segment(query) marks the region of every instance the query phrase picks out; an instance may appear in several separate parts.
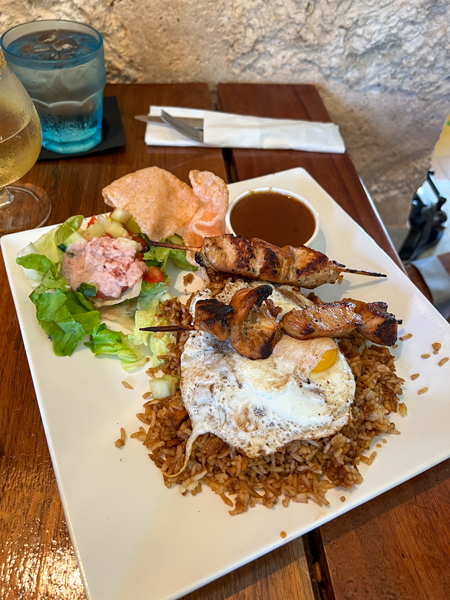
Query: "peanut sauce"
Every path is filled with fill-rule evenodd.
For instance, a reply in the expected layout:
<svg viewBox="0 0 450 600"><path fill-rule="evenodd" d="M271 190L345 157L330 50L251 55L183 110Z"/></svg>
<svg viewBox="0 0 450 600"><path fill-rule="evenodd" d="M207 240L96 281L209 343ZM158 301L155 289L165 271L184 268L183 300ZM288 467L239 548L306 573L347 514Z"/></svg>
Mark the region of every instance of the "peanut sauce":
<svg viewBox="0 0 450 600"><path fill-rule="evenodd" d="M302 245L310 239L315 229L315 217L305 205L291 196L274 192L256 192L250 194L239 201L231 213L230 222L235 234L249 239L254 238L259 238L280 247L287 245L297 247Z"/></svg>

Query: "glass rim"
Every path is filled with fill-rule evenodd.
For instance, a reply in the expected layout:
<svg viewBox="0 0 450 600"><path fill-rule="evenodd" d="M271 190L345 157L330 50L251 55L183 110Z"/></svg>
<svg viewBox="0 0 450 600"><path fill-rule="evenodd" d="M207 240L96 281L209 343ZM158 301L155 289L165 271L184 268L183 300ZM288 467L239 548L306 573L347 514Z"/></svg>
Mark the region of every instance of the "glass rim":
<svg viewBox="0 0 450 600"><path fill-rule="evenodd" d="M87 53L83 55L83 59L87 59L101 49L103 45L103 37L100 32L90 25L86 23L71 20L59 19L44 19L40 20L30 21L13 26L3 33L3 34L0 38L0 48L3 52L6 60L9 56L12 60L36 63L33 59L21 57L7 49L4 42L5 37L15 30L36 24L58 24L60 23L84 27L93 32L98 38L96 46ZM63 61L64 65L68 65L81 61L79 56ZM54 65L56 61L54 60L39 60L39 64L44 65ZM14 39L18 39L19 35ZM83 62L87 62L87 60L83 60Z"/></svg>

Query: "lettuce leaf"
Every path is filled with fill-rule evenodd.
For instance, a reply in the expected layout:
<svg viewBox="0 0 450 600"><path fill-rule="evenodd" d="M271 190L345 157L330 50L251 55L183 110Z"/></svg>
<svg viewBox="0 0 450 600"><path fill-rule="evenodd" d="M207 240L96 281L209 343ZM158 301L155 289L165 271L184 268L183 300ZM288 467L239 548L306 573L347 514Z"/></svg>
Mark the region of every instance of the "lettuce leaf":
<svg viewBox="0 0 450 600"><path fill-rule="evenodd" d="M89 335L90 339L84 343L96 356L107 355L115 355L121 360L123 368L128 371L139 368L145 364L149 349L153 355L153 363L155 367L161 362L156 357L167 353L168 345L173 342L174 337L171 333L155 334L140 331L140 328L163 322L156 316L161 302L170 297L168 291L171 281L168 274L163 282L155 283L142 282L139 297L117 304L117 309L134 318L134 329L131 335L109 329L101 320L100 312L93 306L87 294L71 290L68 282L61 272L61 261L66 240L81 228L84 218L81 214L68 219L61 225L46 233L19 253L17 263L21 265L27 278L34 290L30 295L31 301L35 304L37 320L48 336L52 339L53 349L57 356L71 356L79 344ZM196 269L185 260L185 251L151 247L144 257L148 265L156 265L164 271L168 260L172 260L180 268L192 270Z"/></svg>
<svg viewBox="0 0 450 600"><path fill-rule="evenodd" d="M98 329L93 333L89 342L84 343L96 356L105 355L115 355L121 360L122 366L125 370L130 371L142 367L146 361L146 356L134 344L130 342L129 337L119 331L110 330L103 322Z"/></svg>
<svg viewBox="0 0 450 600"><path fill-rule="evenodd" d="M37 288L29 297L36 306L36 318L43 329L52 340L54 353L58 356L71 356L80 342L88 335L93 333L99 328L101 323L100 314L80 293L71 291L63 291L57 288L51 292L45 291L39 292Z"/></svg>
<svg viewBox="0 0 450 600"><path fill-rule="evenodd" d="M147 266L157 266L164 271L169 260L176 266L181 269L192 271L196 271L197 267L190 264L186 258L186 251L178 249L173 249L154 246L150 246L149 250L143 255L143 260L146 262ZM162 239L161 242L169 242L172 240L166 239Z"/></svg>
<svg viewBox="0 0 450 600"><path fill-rule="evenodd" d="M160 303L172 296L168 292L168 285L165 281L154 284L149 284L144 282L142 291L137 301L137 309L134 315L134 329L130 339L134 344L148 346L153 352L151 342L156 334L139 330L140 328L154 325L160 322L156 317ZM167 343L174 339L170 334L166 336L165 341L158 345L158 354L164 354L167 350ZM153 360L154 366L157 366L160 362L154 355Z"/></svg>

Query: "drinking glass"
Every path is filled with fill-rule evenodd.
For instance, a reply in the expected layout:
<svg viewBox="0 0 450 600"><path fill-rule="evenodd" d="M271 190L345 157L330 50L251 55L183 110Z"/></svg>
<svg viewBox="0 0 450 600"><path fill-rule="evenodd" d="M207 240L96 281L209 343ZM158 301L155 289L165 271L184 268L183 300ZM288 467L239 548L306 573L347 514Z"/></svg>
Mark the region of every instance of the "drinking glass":
<svg viewBox="0 0 450 600"><path fill-rule="evenodd" d="M6 65L3 55L0 50L0 235L4 234L38 227L46 221L50 213L51 205L49 198L41 189L28 185L9 185L15 182L28 172L35 163L39 155L41 147L41 130L40 121L32 101L22 84Z"/></svg>
<svg viewBox="0 0 450 600"><path fill-rule="evenodd" d="M42 20L22 24L14 27L5 32L1 38L0 44L8 64L28 91L36 107L41 120L44 148L58 153L69 154L84 152L98 145L102 138L103 91L106 81L103 44L103 39L98 31L86 24L63 20Z"/></svg>

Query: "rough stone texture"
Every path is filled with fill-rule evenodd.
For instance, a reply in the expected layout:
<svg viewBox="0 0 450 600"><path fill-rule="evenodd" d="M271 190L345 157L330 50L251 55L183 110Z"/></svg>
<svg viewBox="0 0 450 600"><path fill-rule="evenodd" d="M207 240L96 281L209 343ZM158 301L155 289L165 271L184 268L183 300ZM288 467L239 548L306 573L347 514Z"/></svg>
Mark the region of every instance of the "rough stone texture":
<svg viewBox="0 0 450 600"><path fill-rule="evenodd" d="M449 109L450 3L445 0L196 0L32 0L0 0L0 30L31 19L64 18L87 22L103 32L109 82L156 82L207 81L212 92L219 81L316 83L333 119L340 127L348 149L360 175L388 225L405 223L412 194L424 178L430 163L431 153Z"/></svg>

